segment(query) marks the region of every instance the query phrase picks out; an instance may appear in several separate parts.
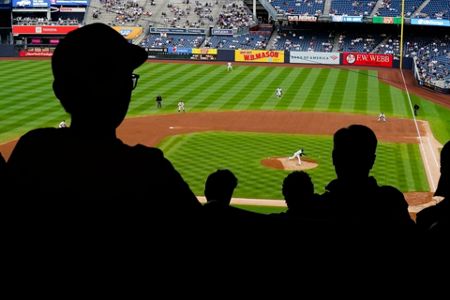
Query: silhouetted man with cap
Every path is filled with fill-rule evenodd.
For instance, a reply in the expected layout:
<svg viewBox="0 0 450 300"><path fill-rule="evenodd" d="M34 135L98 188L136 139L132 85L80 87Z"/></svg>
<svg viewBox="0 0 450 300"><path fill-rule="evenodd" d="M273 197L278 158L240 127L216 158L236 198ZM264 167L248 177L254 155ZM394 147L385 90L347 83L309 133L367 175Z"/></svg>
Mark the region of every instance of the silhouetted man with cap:
<svg viewBox="0 0 450 300"><path fill-rule="evenodd" d="M375 162L376 156L377 138L371 129L362 125L352 125L348 127L339 129L334 135L334 146L332 154L332 158L337 177L326 186L326 192L322 196L331 209L330 214L331 219L344 234L359 234L356 236L367 238L375 236L384 237L391 235L401 236L414 230L414 223L409 215L407 203L399 190L391 186L379 186L375 178L368 176Z"/></svg>
<svg viewBox="0 0 450 300"><path fill-rule="evenodd" d="M143 48L129 43L117 31L104 24L96 23L82 27L71 32L57 45L52 58L53 84L54 93L71 117L71 126L63 129L51 128L35 129L22 136L14 150L7 165L11 183L11 195L26 204L25 208L35 208L40 221L58 218L65 223L81 219L83 224L90 221L105 224L135 224L134 230L143 228L150 222L158 220L168 223L193 219L202 207L187 184L159 149L141 145L131 146L125 144L116 137L116 129L125 118L131 98L132 90L136 88L139 75L132 72L146 61L147 53Z"/></svg>

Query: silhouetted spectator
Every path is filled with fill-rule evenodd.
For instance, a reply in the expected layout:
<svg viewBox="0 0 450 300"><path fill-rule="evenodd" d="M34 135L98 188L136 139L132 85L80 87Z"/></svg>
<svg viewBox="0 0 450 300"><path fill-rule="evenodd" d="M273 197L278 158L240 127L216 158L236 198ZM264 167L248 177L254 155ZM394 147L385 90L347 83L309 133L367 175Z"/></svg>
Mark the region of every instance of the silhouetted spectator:
<svg viewBox="0 0 450 300"><path fill-rule="evenodd" d="M449 222L450 224L450 140L444 146L441 152L441 174L438 185L434 195L444 197L444 199L437 204L424 209L417 214L416 219L416 223L421 231L439 235L447 238L449 237L450 229Z"/></svg>
<svg viewBox="0 0 450 300"><path fill-rule="evenodd" d="M4 193L3 188L4 182L4 178L6 170L6 164L5 160L0 152L0 192L3 193Z"/></svg>
<svg viewBox="0 0 450 300"><path fill-rule="evenodd" d="M330 219L338 226L334 229L342 230L342 233L368 238L376 236L384 238L390 235L396 235L401 236L414 230L414 223L410 217L408 210L408 205L402 193L397 189L391 186L379 186L375 178L368 175L375 162L376 156L377 138L371 129L362 125L352 125L346 128L339 129L334 135L334 146L332 154L332 158L337 177L326 186L326 191L322 196L330 208Z"/></svg>
<svg viewBox="0 0 450 300"><path fill-rule="evenodd" d="M114 225L122 229L133 227L132 232L148 228L149 223L159 221L170 224L182 219L196 219L195 214L201 210L201 205L187 184L159 149L142 145L128 146L116 137L116 129L124 120L131 98L132 90L136 88L139 75L132 72L146 61L148 53L142 48L127 42L121 34L105 24L96 23L84 26L69 33L57 46L52 57L53 85L54 92L64 108L71 116L71 127L62 129L46 128L32 130L20 138L7 164L13 195L39 218L38 222L51 222L55 229L60 225L56 219L64 223L84 224L94 221L109 229Z"/></svg>
<svg viewBox="0 0 450 300"><path fill-rule="evenodd" d="M218 225L234 225L241 222L249 224L260 216L259 214L231 206L230 203L234 191L238 183L236 176L230 171L230 170L224 169L210 174L205 183L205 189L204 191L207 202L204 206L205 214L206 219Z"/></svg>

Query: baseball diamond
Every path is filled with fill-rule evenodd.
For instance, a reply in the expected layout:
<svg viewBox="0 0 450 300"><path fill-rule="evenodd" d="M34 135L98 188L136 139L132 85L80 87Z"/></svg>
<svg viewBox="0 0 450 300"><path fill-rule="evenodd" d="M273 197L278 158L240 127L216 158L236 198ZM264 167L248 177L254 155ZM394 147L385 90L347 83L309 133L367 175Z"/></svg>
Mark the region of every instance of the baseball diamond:
<svg viewBox="0 0 450 300"><path fill-rule="evenodd" d="M213 170L219 168L232 168L241 182L235 193L236 198L281 199L280 187L282 179L290 171L265 167L262 162L269 157L289 157L301 144L307 151L308 158L312 159L319 165L309 171L319 192L323 191L324 184L334 177L333 168L330 159L332 135L338 128L356 123L367 125L375 131L380 143L373 172L382 184L389 184L399 187L406 195L410 206L427 205L431 200L431 191L439 175L439 168L435 161L442 143L450 139L450 97L416 87L411 73L406 72L406 82L413 102L421 106L421 113L418 128L425 146L420 146L407 95L404 91L399 70L356 67L328 67L313 65L283 65L234 63L234 72L227 72L222 63L152 61L135 70L140 76L139 86L134 92L128 117L118 130L119 137L128 144L140 143L161 148L186 180L197 195L201 196L205 178ZM33 128L40 127L56 127L61 120L69 119L51 92L51 76L49 60L8 60L0 60L0 77L8 79L0 81L0 96L3 100L0 111L3 120L0 126L0 150L7 158L18 136ZM178 99L183 99L189 109L185 114L176 114ZM283 87L283 98L275 99L272 92L278 87ZM165 104L160 108L155 107L154 98L161 94ZM388 116L388 122L376 122L380 110Z"/></svg>

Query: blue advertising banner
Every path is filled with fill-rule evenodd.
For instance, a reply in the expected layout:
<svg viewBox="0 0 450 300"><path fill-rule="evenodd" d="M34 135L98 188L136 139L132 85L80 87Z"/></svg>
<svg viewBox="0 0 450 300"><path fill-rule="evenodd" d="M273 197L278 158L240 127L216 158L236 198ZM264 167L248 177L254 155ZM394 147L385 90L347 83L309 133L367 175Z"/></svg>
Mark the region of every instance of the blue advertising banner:
<svg viewBox="0 0 450 300"><path fill-rule="evenodd" d="M13 3L13 7L24 8L46 8L50 6L50 0L13 0L12 5Z"/></svg>
<svg viewBox="0 0 450 300"><path fill-rule="evenodd" d="M411 24L414 25L435 26L441 26L450 27L450 20L440 19L420 19L414 18L412 19L411 20Z"/></svg>
<svg viewBox="0 0 450 300"><path fill-rule="evenodd" d="M0 0L0 9L7 9L11 8L11 0Z"/></svg>
<svg viewBox="0 0 450 300"><path fill-rule="evenodd" d="M336 15L332 15L332 21L335 22L356 22L361 23L362 21L362 17L360 16L348 16Z"/></svg>
<svg viewBox="0 0 450 300"><path fill-rule="evenodd" d="M211 34L214 35L220 35L233 36L233 30L231 29L212 29Z"/></svg>
<svg viewBox="0 0 450 300"><path fill-rule="evenodd" d="M51 5L62 6L88 6L89 4L89 0L50 0Z"/></svg>
<svg viewBox="0 0 450 300"><path fill-rule="evenodd" d="M168 47L167 49L169 54L181 54L179 55L186 54L192 54L192 48L186 48L172 47Z"/></svg>
<svg viewBox="0 0 450 300"><path fill-rule="evenodd" d="M206 34L206 30L204 29L190 28L184 29L186 28L150 28L150 32L153 33L159 33L178 34L197 34L202 35Z"/></svg>

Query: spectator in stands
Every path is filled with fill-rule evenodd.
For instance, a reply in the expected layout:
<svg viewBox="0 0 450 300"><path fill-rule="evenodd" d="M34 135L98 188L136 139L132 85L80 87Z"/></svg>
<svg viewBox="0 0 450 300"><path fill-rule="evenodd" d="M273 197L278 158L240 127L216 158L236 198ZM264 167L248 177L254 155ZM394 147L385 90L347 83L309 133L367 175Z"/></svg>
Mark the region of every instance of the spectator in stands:
<svg viewBox="0 0 450 300"><path fill-rule="evenodd" d="M291 226L297 227L298 226L306 225L310 222L315 222L322 218L321 207L320 208L321 202L319 197L320 196L314 193L314 185L309 175L303 171L294 171L284 178L282 187L282 191L288 210L284 213L270 215L281 220L279 221L287 222Z"/></svg>
<svg viewBox="0 0 450 300"><path fill-rule="evenodd" d="M450 231L450 140L444 146L441 152L441 174L438 185L434 195L443 197L445 198L436 205L424 209L417 214L416 221L419 228L422 232L430 233L448 238Z"/></svg>
<svg viewBox="0 0 450 300"><path fill-rule="evenodd" d="M369 238L393 235L403 236L414 231L414 223L410 217L408 210L408 205L402 193L397 189L391 186L379 186L375 178L368 175L375 162L377 142L377 138L371 129L362 125L352 125L348 127L339 129L334 135L334 146L332 154L332 158L337 177L326 186L326 191L322 196L330 208L330 220L345 233L354 234Z"/></svg>
<svg viewBox="0 0 450 300"><path fill-rule="evenodd" d="M3 192L3 188L4 180L6 178L4 178L6 170L6 162L1 153L0 154L0 191Z"/></svg>
<svg viewBox="0 0 450 300"><path fill-rule="evenodd" d="M148 53L142 48L127 42L121 34L105 24L95 23L84 26L69 33L57 46L52 57L53 85L54 92L64 108L71 116L71 127L64 130L49 128L34 129L21 137L9 159L7 169L11 182L11 190L16 198L27 204L33 216L60 226L60 222L86 225L93 221L108 227L112 225L133 226L133 230L148 230L150 222L165 222L169 223L192 218L201 210L201 205L187 184L159 149L141 145L129 146L116 137L116 129L125 118L131 98L132 90L136 88L139 76L132 72L146 61Z"/></svg>
<svg viewBox="0 0 450 300"><path fill-rule="evenodd" d="M259 214L254 213L245 210L230 206L233 193L238 183L236 176L229 169L221 169L209 175L205 183L205 188L204 192L207 202L204 206L206 220L210 223L213 223L220 226L225 225L224 229L228 229L228 226L232 226L241 223L249 224L260 217Z"/></svg>

